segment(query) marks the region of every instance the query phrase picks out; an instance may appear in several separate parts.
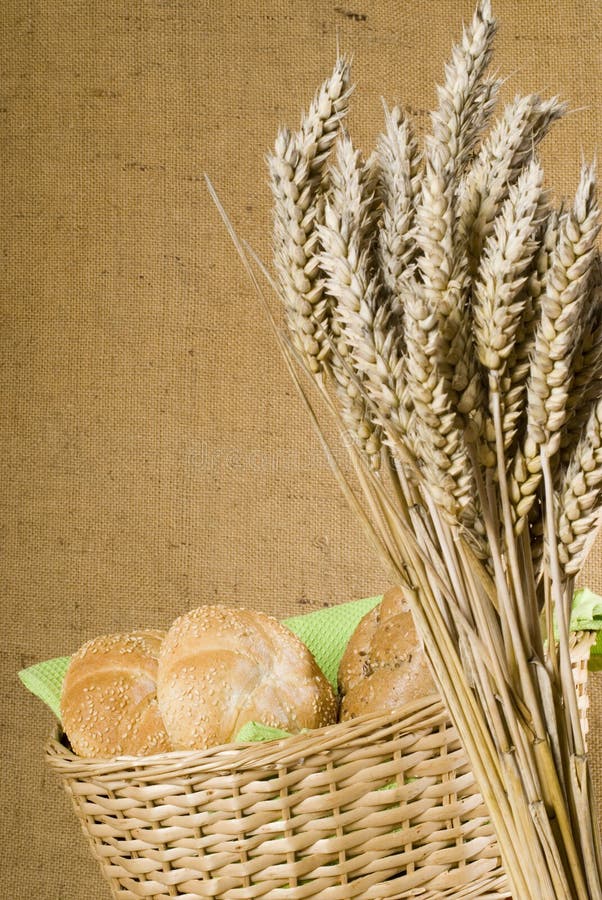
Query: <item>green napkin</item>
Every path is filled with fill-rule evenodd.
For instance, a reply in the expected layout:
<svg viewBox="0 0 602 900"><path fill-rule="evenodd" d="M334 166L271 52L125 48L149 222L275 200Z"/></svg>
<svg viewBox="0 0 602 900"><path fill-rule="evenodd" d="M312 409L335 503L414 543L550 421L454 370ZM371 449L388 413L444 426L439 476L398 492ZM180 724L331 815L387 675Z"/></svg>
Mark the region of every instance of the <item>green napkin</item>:
<svg viewBox="0 0 602 900"><path fill-rule="evenodd" d="M590 652L589 669L593 671L602 671L602 598L587 588L581 588L574 593L570 625L571 631L580 631L585 630L598 632L596 641Z"/></svg>
<svg viewBox="0 0 602 900"><path fill-rule="evenodd" d="M303 641L313 654L319 666L336 690L337 674L339 663L349 639L363 616L380 602L383 597L379 596L354 601L285 620L284 624ZM58 657L21 670L18 674L22 682L31 692L48 705L55 715L60 719L60 699L63 680L71 657ZM243 727L243 735L236 736L239 741L266 740L286 736L286 731L273 736L272 729L253 722ZM259 735L258 728L263 729L262 736L244 736L251 733ZM250 731L244 731L248 727Z"/></svg>
<svg viewBox="0 0 602 900"><path fill-rule="evenodd" d="M253 721L249 721L243 726L235 736L235 742L243 743L275 740L290 737L291 733L284 730Z"/></svg>
<svg viewBox="0 0 602 900"><path fill-rule="evenodd" d="M70 656L52 659L21 670L18 674L21 681L30 691L50 707L60 721L60 699L63 680L70 661Z"/></svg>
<svg viewBox="0 0 602 900"><path fill-rule="evenodd" d="M337 689L337 674L340 661L349 640L363 616L371 610L382 600L382 595L349 602L304 615L287 619L282 622L303 641L315 658L319 666L334 688Z"/></svg>

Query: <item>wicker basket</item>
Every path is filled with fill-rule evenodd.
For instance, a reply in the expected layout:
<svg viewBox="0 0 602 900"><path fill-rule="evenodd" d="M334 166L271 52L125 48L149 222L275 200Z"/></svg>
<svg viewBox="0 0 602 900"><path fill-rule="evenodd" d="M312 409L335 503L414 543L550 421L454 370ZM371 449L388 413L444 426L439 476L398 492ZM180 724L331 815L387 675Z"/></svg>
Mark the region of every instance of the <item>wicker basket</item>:
<svg viewBox="0 0 602 900"><path fill-rule="evenodd" d="M457 735L439 698L435 695L392 714L364 716L352 721L265 744L229 745L200 752L174 752L151 757L108 760L81 759L68 750L60 733L47 743L49 765L59 773L115 898L192 899L200 898L294 900L303 898L381 900L385 898L508 898L507 882L488 814ZM584 731L587 731L587 658L595 635L585 631L572 635L572 656Z"/></svg>

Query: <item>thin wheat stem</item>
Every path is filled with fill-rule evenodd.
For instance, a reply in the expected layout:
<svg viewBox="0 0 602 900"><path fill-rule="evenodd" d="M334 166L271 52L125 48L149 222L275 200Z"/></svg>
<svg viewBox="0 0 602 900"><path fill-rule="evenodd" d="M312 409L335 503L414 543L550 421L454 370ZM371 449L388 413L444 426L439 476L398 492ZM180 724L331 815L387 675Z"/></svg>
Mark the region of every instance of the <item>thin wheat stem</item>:
<svg viewBox="0 0 602 900"><path fill-rule="evenodd" d="M500 537L500 527L497 518L495 503L496 496L489 469L486 474L486 482L484 486L479 473L476 481L481 499L484 520L494 572L498 598L498 607L504 638L504 647L513 682L519 682L516 654L513 631L511 624L513 601L506 577L506 568L503 558ZM479 469L477 465L475 472Z"/></svg>
<svg viewBox="0 0 602 900"><path fill-rule="evenodd" d="M554 502L554 491L552 473L549 458L542 448L541 455L541 464L546 498L545 507L547 534L547 546L550 562L552 599L555 612L559 638L559 646L560 670L565 686L569 688L566 696L569 720L571 724L572 743L578 756L584 755L585 751L571 667L569 643L569 626L571 607L564 594L563 585L555 537Z"/></svg>
<svg viewBox="0 0 602 900"><path fill-rule="evenodd" d="M546 525L548 548L550 563L552 604L556 614L560 651L559 655L564 697L568 706L567 738L574 749L573 753L578 760L585 756L585 747L571 665L569 641L570 600L563 591L562 579L558 557L558 549L555 536L554 507L554 488L550 461L543 449L540 455L546 500ZM575 878L578 895L586 900L589 896L584 880L580 861L572 841L565 841L565 846L570 856L571 868ZM602 889L598 868L593 873L587 874L590 885L595 883L597 892L596 896L601 896ZM582 850L586 850L591 859L592 853L591 842L587 840L584 847L582 840ZM574 802L576 795L573 790L567 798L575 813Z"/></svg>
<svg viewBox="0 0 602 900"><path fill-rule="evenodd" d="M490 376L491 385L490 394L496 442L498 486L500 502L502 512L506 550L517 608L516 612L527 608L523 585L524 573L521 569L519 562L506 474L506 461L504 453L504 440L499 389L499 379L493 372ZM536 641L535 637L528 631L529 622L525 622L521 616L517 615L517 625L522 633L522 641L521 646L528 646ZM541 739L545 734L545 728L536 703L532 710L536 718L536 731ZM529 677L528 684L532 683Z"/></svg>
<svg viewBox="0 0 602 900"><path fill-rule="evenodd" d="M500 649L500 635L495 620L491 615L489 606L485 604L476 606L475 611L480 623L479 631L487 635L487 642L490 664L495 676L496 689L500 692L502 702L505 708L507 724L503 727L511 731L515 747L519 741L516 725L515 712L519 713L526 723L528 719L528 709L518 696L512 693L507 672L503 671L503 666L498 654ZM474 596L479 595L470 566L465 560L464 571ZM510 752L510 745L506 745L504 752Z"/></svg>
<svg viewBox="0 0 602 900"><path fill-rule="evenodd" d="M519 565L525 573L526 603L525 610L529 618L528 632L538 657L542 659L544 655L540 619L538 614L539 610L539 604L537 596L536 584L528 530L524 530L518 539L518 549L520 557Z"/></svg>
<svg viewBox="0 0 602 900"><path fill-rule="evenodd" d="M475 763L476 773L484 774L487 770L481 768L480 760L481 754L489 745L486 737L480 726L479 714L472 708L474 701L469 689L465 694L466 698L472 700L470 704L458 706L453 685L464 682L464 674L458 665L455 651L444 634L440 634L437 619L441 614L430 591L429 582L426 576L420 577L420 567L413 564L414 570L417 574L424 600L428 600L428 614L423 608L415 591L406 589L406 593L410 601L412 609L418 621L421 632L425 637L427 647L437 678L451 688L449 699L450 711L457 722L468 716L470 732L467 736L469 744L478 757ZM506 848L502 852L510 851L510 870L513 874L517 896L538 900L534 881L530 892L523 880L523 871L521 867L516 874L511 860L515 859L513 844L506 832L506 824L512 821L511 807L507 806L505 795L498 794L496 780L492 777L488 777L484 799L488 804L496 823L495 827L501 847ZM444 676L445 669L439 667L454 664L455 673L450 672L451 684ZM438 656L437 638L444 640L443 657ZM494 754L488 751L489 762L499 774ZM410 544L402 543L399 548L411 546L411 535L407 535L410 540ZM490 786L495 792L489 795ZM496 815L500 809L500 818ZM461 680L454 681L455 676Z"/></svg>

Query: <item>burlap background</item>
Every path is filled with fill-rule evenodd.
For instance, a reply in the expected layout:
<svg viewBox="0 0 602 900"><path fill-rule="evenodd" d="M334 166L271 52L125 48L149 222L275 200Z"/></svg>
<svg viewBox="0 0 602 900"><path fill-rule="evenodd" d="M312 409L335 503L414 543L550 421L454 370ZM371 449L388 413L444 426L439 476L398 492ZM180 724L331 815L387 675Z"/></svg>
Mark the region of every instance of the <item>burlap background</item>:
<svg viewBox="0 0 602 900"><path fill-rule="evenodd" d="M166 624L186 608L214 600L251 605L281 616L377 592L385 585L382 572L340 495L281 363L271 334L205 190L202 173L209 172L241 232L267 257L269 211L263 156L282 121L293 123L334 60L336 41L355 54L356 99L350 127L363 147L371 146L380 123L380 96L409 105L423 125L452 39L472 10L472 0L386 2L382 0L219 0L54 0L4 0L2 7L2 261L5 274L2 384L2 601L5 618L2 647L3 847L2 896L15 900L98 900L108 897L58 784L47 774L41 754L52 717L15 682L17 668L71 650L97 632ZM496 65L509 77L503 95L535 89L564 96L577 111L558 127L544 154L548 178L562 193L574 190L581 155L592 156L601 129L600 2L497 0L501 22ZM594 559L588 580L602 589ZM602 735L599 701L593 723ZM602 752L600 736L593 738L594 755Z"/></svg>

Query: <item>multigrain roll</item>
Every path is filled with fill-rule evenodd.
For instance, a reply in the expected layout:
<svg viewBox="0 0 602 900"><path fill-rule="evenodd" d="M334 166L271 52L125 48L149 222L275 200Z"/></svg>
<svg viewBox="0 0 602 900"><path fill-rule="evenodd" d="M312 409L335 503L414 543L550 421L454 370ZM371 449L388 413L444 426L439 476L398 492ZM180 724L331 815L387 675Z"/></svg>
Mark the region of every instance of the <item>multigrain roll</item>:
<svg viewBox="0 0 602 900"><path fill-rule="evenodd" d="M398 588L393 588L384 595L382 603L361 620L348 644L339 666L338 679L341 698L340 720L344 721L371 712L388 712L436 692L435 686L423 648L416 632L412 616Z"/></svg>
<svg viewBox="0 0 602 900"><path fill-rule="evenodd" d="M260 612L219 606L204 606L180 616L168 631L160 652L157 682L159 707L174 749L201 749L230 742L245 723L255 721L292 732L320 727L336 721L337 703L333 690L305 645L277 620Z"/></svg>
<svg viewBox="0 0 602 900"><path fill-rule="evenodd" d="M162 631L145 630L126 634L105 635L88 641L72 657L64 679L61 697L61 717L63 728L75 753L83 757L110 757L124 755L148 755L172 750L159 710L156 693L156 681L159 650L164 636Z"/></svg>

